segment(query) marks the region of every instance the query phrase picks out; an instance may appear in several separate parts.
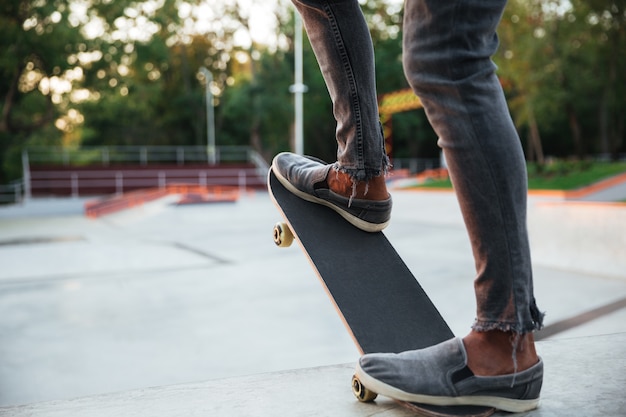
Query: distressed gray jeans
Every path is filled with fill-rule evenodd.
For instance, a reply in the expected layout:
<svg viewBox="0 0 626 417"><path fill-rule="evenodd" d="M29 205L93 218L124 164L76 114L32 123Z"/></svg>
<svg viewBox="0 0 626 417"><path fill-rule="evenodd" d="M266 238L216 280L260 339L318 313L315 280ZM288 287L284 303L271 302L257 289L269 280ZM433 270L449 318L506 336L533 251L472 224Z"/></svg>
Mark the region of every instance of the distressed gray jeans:
<svg viewBox="0 0 626 417"><path fill-rule="evenodd" d="M527 196L527 178L525 161L519 138L510 116L491 58L498 46L496 30L507 0L406 0L404 14L403 61L406 78L422 102L431 125L439 137L438 144L443 150L469 235L476 266L475 290L478 313L473 328L478 331L499 330L523 334L541 328L543 319L534 299L532 269L526 222ZM378 115L373 46L358 0L292 0L300 13L329 91L337 124L337 166L358 180L366 180L385 171L388 166Z"/></svg>

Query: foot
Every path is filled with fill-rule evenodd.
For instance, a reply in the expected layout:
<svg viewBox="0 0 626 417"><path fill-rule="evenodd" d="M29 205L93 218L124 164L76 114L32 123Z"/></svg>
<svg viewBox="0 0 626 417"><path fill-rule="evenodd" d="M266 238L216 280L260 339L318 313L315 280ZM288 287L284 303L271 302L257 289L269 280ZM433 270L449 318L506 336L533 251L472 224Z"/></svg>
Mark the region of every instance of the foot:
<svg viewBox="0 0 626 417"><path fill-rule="evenodd" d="M372 391L398 400L443 406L464 405L473 405L493 407L507 412L523 412L537 408L543 377L543 364L540 359L526 370L502 375L488 376L476 376L468 365L468 355L462 339L455 338L428 348L396 354L369 354L362 357L357 366L356 375L364 386Z"/></svg>
<svg viewBox="0 0 626 417"><path fill-rule="evenodd" d="M363 199L377 201L383 201L388 200L390 196L387 190L385 179L383 175L371 178L369 181L361 181L357 183L355 188L352 178L347 173L331 169L326 179L327 187L335 193L344 197L349 198Z"/></svg>
<svg viewBox="0 0 626 417"><path fill-rule="evenodd" d="M468 356L468 366L476 376L493 376L510 374L528 369L536 364L539 359L535 349L533 333L517 336L511 332L491 331L482 332L472 331L462 340ZM511 360L515 353L515 361Z"/></svg>
<svg viewBox="0 0 626 417"><path fill-rule="evenodd" d="M387 192L383 177L376 177L367 182L358 182L355 188L348 174L335 170L333 164L328 164L318 159L290 153L280 153L273 159L272 169L278 180L291 192L305 200L328 206L337 212L349 222L360 229L369 232L376 232L385 228L389 223L392 204L391 198Z"/></svg>

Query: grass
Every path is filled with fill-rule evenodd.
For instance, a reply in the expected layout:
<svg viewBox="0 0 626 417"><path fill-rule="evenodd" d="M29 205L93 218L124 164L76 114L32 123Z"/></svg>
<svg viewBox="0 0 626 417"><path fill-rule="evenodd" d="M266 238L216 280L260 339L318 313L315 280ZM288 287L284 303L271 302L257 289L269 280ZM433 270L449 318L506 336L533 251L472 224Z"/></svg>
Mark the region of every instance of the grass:
<svg viewBox="0 0 626 417"><path fill-rule="evenodd" d="M540 190L572 190L587 186L602 180L621 173L626 172L626 163L591 162L585 161L557 161L550 164L547 164L542 167L532 164L528 166L529 176L529 188Z"/></svg>
<svg viewBox="0 0 626 417"><path fill-rule="evenodd" d="M529 176L528 181L530 190L572 190L587 186L599 181L618 174L626 172L626 163L622 162L617 163L601 162L577 161L563 161L557 160L541 166L534 164L528 164L528 170ZM449 179L444 180L433 180L419 186L416 188L453 188Z"/></svg>
<svg viewBox="0 0 626 417"><path fill-rule="evenodd" d="M447 179L442 179L440 180L430 180L420 185L414 187L416 188L452 188L451 180Z"/></svg>

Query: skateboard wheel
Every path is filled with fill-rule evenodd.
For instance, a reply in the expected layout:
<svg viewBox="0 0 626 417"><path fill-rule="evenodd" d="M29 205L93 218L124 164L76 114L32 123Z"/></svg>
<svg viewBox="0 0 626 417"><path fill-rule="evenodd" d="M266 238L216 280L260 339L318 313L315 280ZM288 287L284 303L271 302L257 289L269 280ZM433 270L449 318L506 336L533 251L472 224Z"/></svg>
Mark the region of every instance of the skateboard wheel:
<svg viewBox="0 0 626 417"><path fill-rule="evenodd" d="M352 389L353 393L357 399L361 402L371 402L375 400L378 394L372 391L363 386L361 382L355 374L352 378Z"/></svg>
<svg viewBox="0 0 626 417"><path fill-rule="evenodd" d="M273 231L273 238L276 245L280 247L289 247L292 243L294 238L293 234L291 230L287 224L282 222L279 222L275 224Z"/></svg>

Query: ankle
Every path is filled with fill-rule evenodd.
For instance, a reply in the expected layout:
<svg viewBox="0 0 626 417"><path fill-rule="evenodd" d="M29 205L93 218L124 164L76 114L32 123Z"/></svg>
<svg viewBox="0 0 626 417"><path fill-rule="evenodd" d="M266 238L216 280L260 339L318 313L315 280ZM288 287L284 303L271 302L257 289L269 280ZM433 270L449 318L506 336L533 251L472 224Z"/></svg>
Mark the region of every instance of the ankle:
<svg viewBox="0 0 626 417"><path fill-rule="evenodd" d="M372 178L367 181L359 181L356 186L356 191L353 187L353 181L349 174L341 171L330 170L326 180L329 188L334 192L347 198L352 197L359 199L378 200L376 201L385 200L389 198L384 175L377 176Z"/></svg>
<svg viewBox="0 0 626 417"><path fill-rule="evenodd" d="M479 332L472 330L463 340L468 356L468 366L475 375L486 376L505 375L523 371L535 365L538 359L534 343L534 337L532 333L520 335L512 332L505 332L496 330L484 332Z"/></svg>

